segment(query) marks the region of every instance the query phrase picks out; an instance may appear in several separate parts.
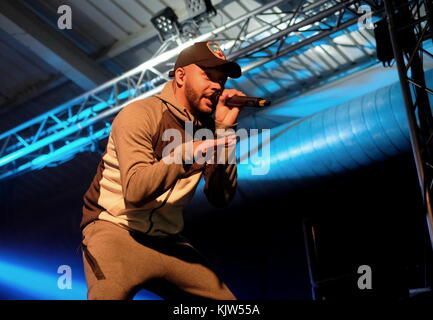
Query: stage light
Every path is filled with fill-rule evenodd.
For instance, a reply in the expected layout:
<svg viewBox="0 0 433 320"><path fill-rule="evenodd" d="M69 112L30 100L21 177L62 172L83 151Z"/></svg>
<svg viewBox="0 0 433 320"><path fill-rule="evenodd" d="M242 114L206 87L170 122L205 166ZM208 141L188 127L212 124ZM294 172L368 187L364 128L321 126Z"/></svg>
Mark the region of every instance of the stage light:
<svg viewBox="0 0 433 320"><path fill-rule="evenodd" d="M188 16L185 20L179 21L179 18L176 13L171 7L167 7L151 18L151 22L159 34L160 40L164 42L175 39L179 43L191 38L193 34L195 38L199 33L199 25L209 18L216 15L216 10L213 6L210 0L184 0L184 5L183 10L178 11L177 13L187 11ZM181 18L182 14L180 14Z"/></svg>
<svg viewBox="0 0 433 320"><path fill-rule="evenodd" d="M180 27L176 13L170 7L166 7L165 9L159 12L153 17L151 18L151 22L159 33L160 38L162 42L163 42L173 37L180 35Z"/></svg>
<svg viewBox="0 0 433 320"><path fill-rule="evenodd" d="M185 4L190 18L193 18L198 19L205 16L207 17L211 16L216 15L216 10L213 6L211 2L211 0L185 0Z"/></svg>
<svg viewBox="0 0 433 320"><path fill-rule="evenodd" d="M185 0L186 7L190 17L194 17L203 13L206 12L206 6L205 1L201 0Z"/></svg>

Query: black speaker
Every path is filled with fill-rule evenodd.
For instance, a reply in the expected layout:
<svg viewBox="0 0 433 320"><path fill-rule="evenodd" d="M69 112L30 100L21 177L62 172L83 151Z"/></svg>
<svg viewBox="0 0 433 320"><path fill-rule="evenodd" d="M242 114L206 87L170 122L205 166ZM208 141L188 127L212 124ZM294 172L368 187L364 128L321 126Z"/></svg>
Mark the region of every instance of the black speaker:
<svg viewBox="0 0 433 320"><path fill-rule="evenodd" d="M396 29L397 41L404 52L411 54L416 45L416 38L413 29L410 25L412 21L412 17L408 5L405 1L396 1L397 9L394 15L394 20ZM377 59L382 62L384 66L390 66L394 57L393 49L389 31L388 22L386 18L385 18L375 23L375 27L374 32L376 41Z"/></svg>

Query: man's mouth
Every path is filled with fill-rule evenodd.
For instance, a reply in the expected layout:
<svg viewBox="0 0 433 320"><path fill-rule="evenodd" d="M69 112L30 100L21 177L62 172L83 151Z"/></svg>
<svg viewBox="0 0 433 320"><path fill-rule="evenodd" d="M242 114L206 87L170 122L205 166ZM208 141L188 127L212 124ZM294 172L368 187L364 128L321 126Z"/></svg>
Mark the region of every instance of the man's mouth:
<svg viewBox="0 0 433 320"><path fill-rule="evenodd" d="M205 102L208 107L213 107L213 104L210 97L204 96L203 98Z"/></svg>

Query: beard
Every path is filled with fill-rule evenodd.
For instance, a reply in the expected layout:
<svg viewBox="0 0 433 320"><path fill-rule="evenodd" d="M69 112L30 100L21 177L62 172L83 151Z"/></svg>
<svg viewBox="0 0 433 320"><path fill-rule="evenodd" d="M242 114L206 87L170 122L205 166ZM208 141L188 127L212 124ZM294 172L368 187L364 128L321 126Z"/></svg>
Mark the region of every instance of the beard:
<svg viewBox="0 0 433 320"><path fill-rule="evenodd" d="M185 84L185 96L192 110L196 111L197 113L199 110L199 105L201 96L196 92L192 86L191 86L189 81L188 80Z"/></svg>

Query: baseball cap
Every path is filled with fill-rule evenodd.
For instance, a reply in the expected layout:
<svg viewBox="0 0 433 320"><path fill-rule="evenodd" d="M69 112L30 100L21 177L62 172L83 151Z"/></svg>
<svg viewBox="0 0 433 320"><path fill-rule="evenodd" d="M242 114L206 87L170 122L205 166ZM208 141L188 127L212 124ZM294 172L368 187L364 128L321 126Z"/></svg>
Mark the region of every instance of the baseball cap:
<svg viewBox="0 0 433 320"><path fill-rule="evenodd" d="M205 42L197 42L181 51L178 56L173 70L169 72L169 77L174 77L175 71L177 68L186 66L190 64L195 64L201 67L213 67L222 66L225 73L232 78L239 78L242 74L240 66L236 62L228 61L226 57L217 42L213 41L209 41Z"/></svg>

